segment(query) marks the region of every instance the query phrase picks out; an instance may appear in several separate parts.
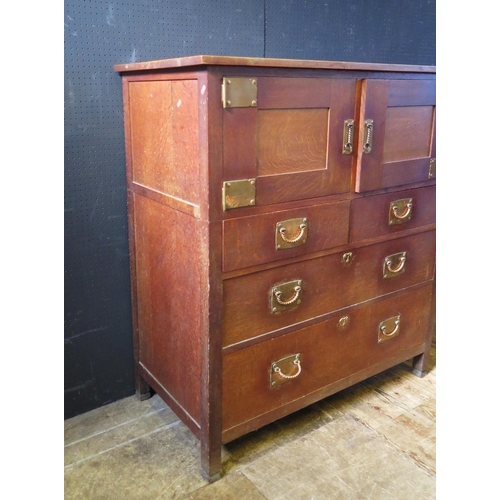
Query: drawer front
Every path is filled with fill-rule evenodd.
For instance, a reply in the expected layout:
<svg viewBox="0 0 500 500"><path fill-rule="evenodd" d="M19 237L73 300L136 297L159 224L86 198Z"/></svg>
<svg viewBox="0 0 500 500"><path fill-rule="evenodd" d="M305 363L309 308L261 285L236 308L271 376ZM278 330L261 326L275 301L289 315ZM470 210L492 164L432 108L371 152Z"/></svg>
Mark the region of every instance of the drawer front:
<svg viewBox="0 0 500 500"><path fill-rule="evenodd" d="M222 399L223 431L285 405L344 378L368 368L382 361L400 356L406 351L416 348L425 342L428 326L432 285L428 284L418 288L392 295L388 298L345 310L337 316L325 321L223 356L223 379ZM380 340L381 334L387 338Z"/></svg>
<svg viewBox="0 0 500 500"><path fill-rule="evenodd" d="M338 253L239 277L224 280L223 329L223 345L226 346L273 331L364 301L431 279L434 273L435 230L355 249L351 252Z"/></svg>
<svg viewBox="0 0 500 500"><path fill-rule="evenodd" d="M272 213L227 220L223 221L223 268L225 272L246 267L289 258L346 244L348 240L349 201L344 201L328 204L312 206Z"/></svg>
<svg viewBox="0 0 500 500"><path fill-rule="evenodd" d="M350 242L354 242L400 232L426 225L436 223L436 186L431 186L424 188L394 192L393 193L367 197L353 200L351 210Z"/></svg>

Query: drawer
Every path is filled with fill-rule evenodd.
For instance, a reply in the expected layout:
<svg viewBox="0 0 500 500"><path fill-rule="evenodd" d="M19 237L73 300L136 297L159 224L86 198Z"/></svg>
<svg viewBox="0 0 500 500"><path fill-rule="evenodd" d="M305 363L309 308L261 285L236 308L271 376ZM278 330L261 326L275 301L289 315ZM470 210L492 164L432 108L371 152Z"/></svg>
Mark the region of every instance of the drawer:
<svg viewBox="0 0 500 500"><path fill-rule="evenodd" d="M418 227L435 223L436 219L436 186L431 186L423 188L402 191L352 200L351 215L350 241L354 242L399 232Z"/></svg>
<svg viewBox="0 0 500 500"><path fill-rule="evenodd" d="M315 317L434 278L435 230L414 235L355 249L350 252L337 253L225 280L223 286L223 345L226 346L273 331L288 327Z"/></svg>
<svg viewBox="0 0 500 500"><path fill-rule="evenodd" d="M348 239L349 201L342 201L333 203L306 207L290 210L227 220L223 221L223 271L228 271L273 261L277 261L346 244Z"/></svg>
<svg viewBox="0 0 500 500"><path fill-rule="evenodd" d="M222 410L224 431L295 401L338 381L367 369L385 360L401 358L407 351L410 357L417 354L419 346L425 343L428 326L432 284L427 284L408 291L394 294L383 300L373 301L345 310L328 320L228 354L223 356L223 367ZM298 356L300 361L294 363Z"/></svg>

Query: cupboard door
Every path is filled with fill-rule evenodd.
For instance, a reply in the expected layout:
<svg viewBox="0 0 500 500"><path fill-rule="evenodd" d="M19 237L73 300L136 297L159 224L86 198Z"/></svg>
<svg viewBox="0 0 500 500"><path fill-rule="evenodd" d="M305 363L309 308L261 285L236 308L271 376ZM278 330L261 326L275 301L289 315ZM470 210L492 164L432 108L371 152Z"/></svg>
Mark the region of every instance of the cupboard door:
<svg viewBox="0 0 500 500"><path fill-rule="evenodd" d="M435 80L363 80L362 85L362 95L359 119L358 150L355 190L361 192L419 182L434 178L435 174L430 161L435 162L436 149L435 126L436 91Z"/></svg>
<svg viewBox="0 0 500 500"><path fill-rule="evenodd" d="M255 179L255 205L264 205L348 192L350 187L352 155L343 154L344 121L355 118L356 80L333 80L326 78L303 78L257 77L257 105L249 107L224 107L223 112L223 149L224 181L243 179Z"/></svg>

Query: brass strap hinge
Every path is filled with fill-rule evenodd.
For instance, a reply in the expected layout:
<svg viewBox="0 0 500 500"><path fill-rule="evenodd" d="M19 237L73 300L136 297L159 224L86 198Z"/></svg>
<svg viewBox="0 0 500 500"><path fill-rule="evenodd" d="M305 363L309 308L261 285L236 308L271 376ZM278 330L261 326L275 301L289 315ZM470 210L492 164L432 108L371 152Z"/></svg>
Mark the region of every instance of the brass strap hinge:
<svg viewBox="0 0 500 500"><path fill-rule="evenodd" d="M436 178L436 158L431 158L430 161L428 176L429 179L433 179Z"/></svg>
<svg viewBox="0 0 500 500"><path fill-rule="evenodd" d="M255 179L241 179L243 180L224 181L222 189L222 197L223 211L241 207L251 206L255 205L255 197L256 193L255 186Z"/></svg>
<svg viewBox="0 0 500 500"><path fill-rule="evenodd" d="M253 107L257 106L257 78L239 77L224 77L222 83L222 100L223 108L230 108Z"/></svg>

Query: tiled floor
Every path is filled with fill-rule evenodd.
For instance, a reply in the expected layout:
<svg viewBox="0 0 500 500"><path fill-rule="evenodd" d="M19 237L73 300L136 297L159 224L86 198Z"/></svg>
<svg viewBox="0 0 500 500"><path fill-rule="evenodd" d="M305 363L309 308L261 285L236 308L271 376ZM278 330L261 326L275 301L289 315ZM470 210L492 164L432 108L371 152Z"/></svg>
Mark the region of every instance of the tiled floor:
<svg viewBox="0 0 500 500"><path fill-rule="evenodd" d="M180 499L297 500L306 499L345 500L436 499L435 384L436 380L435 353L433 348L432 369L423 380L413 376L408 364L403 364L226 445L223 449L223 478L210 485L201 476L199 466L199 442L157 395L143 403L131 397L65 421L65 500Z"/></svg>

